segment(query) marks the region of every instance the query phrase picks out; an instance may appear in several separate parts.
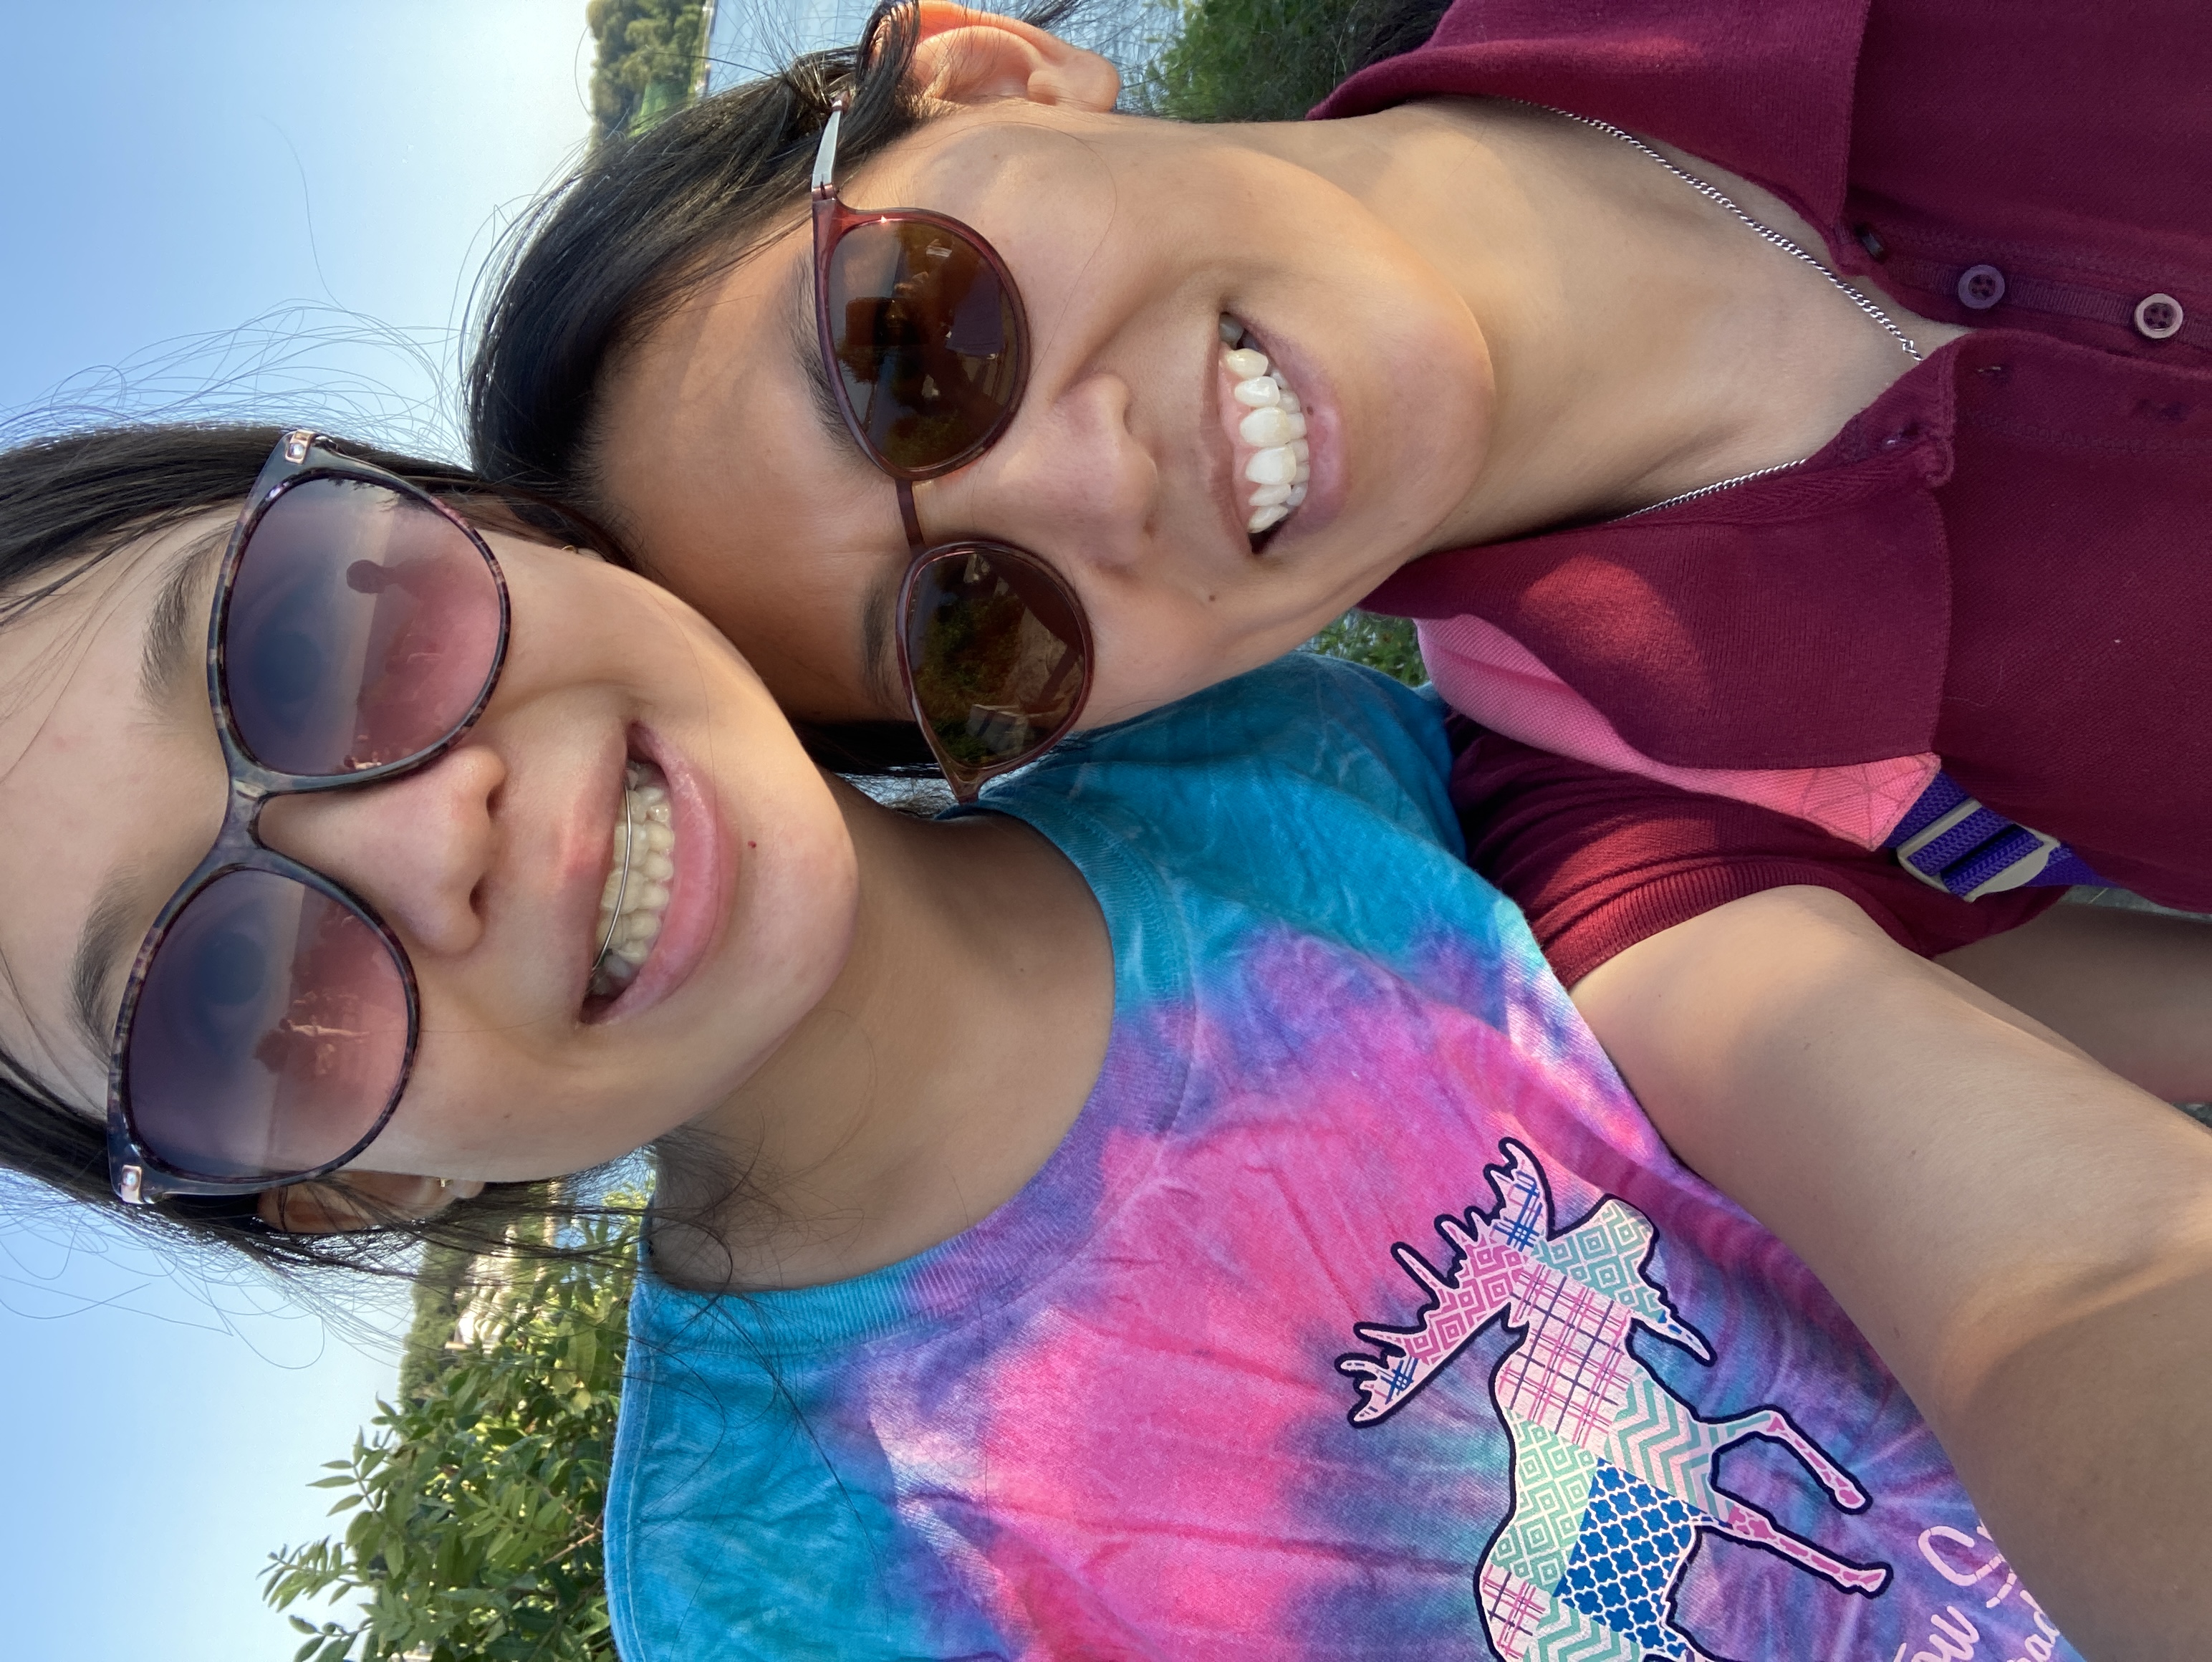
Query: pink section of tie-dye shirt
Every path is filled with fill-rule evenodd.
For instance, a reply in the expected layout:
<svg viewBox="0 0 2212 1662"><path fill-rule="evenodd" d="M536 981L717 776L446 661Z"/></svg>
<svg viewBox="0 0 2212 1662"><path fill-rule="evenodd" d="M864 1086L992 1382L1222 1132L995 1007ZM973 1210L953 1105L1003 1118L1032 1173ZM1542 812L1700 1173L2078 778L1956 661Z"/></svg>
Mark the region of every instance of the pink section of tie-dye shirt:
<svg viewBox="0 0 2212 1662"><path fill-rule="evenodd" d="M1863 848L1875 849L1940 771L1940 759L1929 753L1850 765L1779 770L1691 768L1664 764L1632 749L1605 716L1510 636L1483 618L1466 616L1417 624L1421 649L1432 680L1449 706L1500 735L1565 757L1706 794L1726 797L1802 819Z"/></svg>
<svg viewBox="0 0 2212 1662"><path fill-rule="evenodd" d="M1507 1030L1351 978L1311 941L1276 942L1247 963L1276 1037L1329 1030L1332 1044L1302 1054L1293 1096L1267 1077L1240 1087L1250 1032L1201 1026L1194 1070L1226 1086L1169 1150L1170 1181L1154 1138L1117 1131L1103 1148L1103 1187L1127 1196L1079 1262L993 1318L991 1331L920 1349L867 1380L867 1418L897 1476L901 1515L975 1592L1022 1659L1157 1654L1159 1635L1181 1633L1219 1655L1222 1633L1249 1631L1251 1656L1293 1653L1285 1638L1347 1583L1395 1582L1407 1609L1425 1609L1427 1565L1380 1541L1366 1562L1314 1519L1315 1507L1353 1515L1375 1506L1372 1470L1330 1472L1299 1454L1358 1402L1328 1361L1354 1342L1350 1311L1388 1312L1405 1300L1392 1241L1428 1239L1436 1215L1482 1198L1500 1137L1526 1138L1553 1153L1563 1212L1581 1217L1604 1192L1588 1176L1626 1182L1687 1249L1738 1262L1754 1282L1797 1294L1811 1330L1829 1311L1801 1265L1735 1209L1676 1168L1583 1032L1547 1018L1533 963L1496 966L1522 985L1505 1009ZM1470 1519L1508 1510L1506 1475L1457 1464L1442 1464ZM1726 1343L1737 1338L1729 1312L1704 1312ZM1206 1262L1201 1217L1225 1223ZM1148 1268L1188 1254L1188 1269L1166 1277ZM1445 1429L1439 1447L1457 1455L1462 1434ZM1786 1619L1749 1598L1759 1622Z"/></svg>

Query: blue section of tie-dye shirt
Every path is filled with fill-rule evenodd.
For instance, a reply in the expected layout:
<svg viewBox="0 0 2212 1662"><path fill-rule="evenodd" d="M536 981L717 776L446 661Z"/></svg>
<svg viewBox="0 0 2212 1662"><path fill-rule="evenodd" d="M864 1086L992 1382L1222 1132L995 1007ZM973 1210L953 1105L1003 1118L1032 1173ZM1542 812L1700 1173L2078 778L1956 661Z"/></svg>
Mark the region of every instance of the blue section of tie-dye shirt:
<svg viewBox="0 0 2212 1662"><path fill-rule="evenodd" d="M1052 839L1098 894L1116 953L1115 1018L1102 1075L1067 1137L1018 1196L967 1232L905 1263L835 1286L744 1298L696 1296L642 1279L609 1509L609 1584L618 1642L629 1662L746 1658L1565 1658L1773 1657L1819 1633L1821 1656L1888 1662L1972 1630L1977 1659L2071 1658L1990 1546L1926 1427L1822 1290L1778 1242L1670 1160L1576 1014L1514 910L1460 863L1437 705L1352 666L1301 655L1061 748L985 797Z"/></svg>

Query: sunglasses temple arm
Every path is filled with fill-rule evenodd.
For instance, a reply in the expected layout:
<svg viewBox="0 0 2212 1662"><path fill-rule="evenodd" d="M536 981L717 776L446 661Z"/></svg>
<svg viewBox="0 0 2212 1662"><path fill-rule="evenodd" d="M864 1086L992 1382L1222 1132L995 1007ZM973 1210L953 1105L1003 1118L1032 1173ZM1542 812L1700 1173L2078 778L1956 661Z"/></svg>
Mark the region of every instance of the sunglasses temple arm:
<svg viewBox="0 0 2212 1662"><path fill-rule="evenodd" d="M833 101L818 146L811 180L810 193L818 199L830 194L833 187L836 161L842 114L846 107L846 99L841 95Z"/></svg>

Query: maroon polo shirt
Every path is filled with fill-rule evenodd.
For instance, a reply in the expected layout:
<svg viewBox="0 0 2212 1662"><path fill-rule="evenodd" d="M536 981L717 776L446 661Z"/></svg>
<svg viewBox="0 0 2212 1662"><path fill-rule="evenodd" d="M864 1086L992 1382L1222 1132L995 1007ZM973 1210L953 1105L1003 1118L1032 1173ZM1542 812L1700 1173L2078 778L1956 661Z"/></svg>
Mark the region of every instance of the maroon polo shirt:
<svg viewBox="0 0 2212 1662"><path fill-rule="evenodd" d="M2065 840L2100 874L2169 905L2212 911L2212 13L2196 0L2094 8L2039 0L1724 4L1676 0L1460 0L1425 47L1353 76L1316 113L1344 116L1439 94L1507 95L1601 118L1710 159L1780 194L1823 233L1830 259L1917 311L1978 332L1916 366L1801 468L1631 520L1432 555L1399 572L1367 604L1415 618L1480 615L1524 643L1650 758L1698 768L1804 768L1929 752L1990 807ZM1780 884L1814 883L1848 893L1905 945L1930 955L2026 921L2054 898L2048 890L1960 902L1802 821L1470 734L1453 782L1476 866L1519 902L1569 983L1629 944L1727 900Z"/></svg>

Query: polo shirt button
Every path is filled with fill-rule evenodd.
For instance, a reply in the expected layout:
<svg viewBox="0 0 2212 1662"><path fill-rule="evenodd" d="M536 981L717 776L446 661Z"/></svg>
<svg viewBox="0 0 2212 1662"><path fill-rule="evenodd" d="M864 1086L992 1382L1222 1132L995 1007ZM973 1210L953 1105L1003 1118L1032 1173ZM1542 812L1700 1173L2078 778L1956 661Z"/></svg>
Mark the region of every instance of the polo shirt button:
<svg viewBox="0 0 2212 1662"><path fill-rule="evenodd" d="M2160 340L2170 338L2182 328L2185 319L2184 308L2175 298L2165 293L2154 293L2142 299L2133 310L2134 325L2138 332L2148 339Z"/></svg>
<svg viewBox="0 0 2212 1662"><path fill-rule="evenodd" d="M1989 309L2002 300L2006 290L2006 279L2001 269L1988 264L1978 264L1966 269L1958 279L1955 289L1957 298L1966 307L1978 311Z"/></svg>

